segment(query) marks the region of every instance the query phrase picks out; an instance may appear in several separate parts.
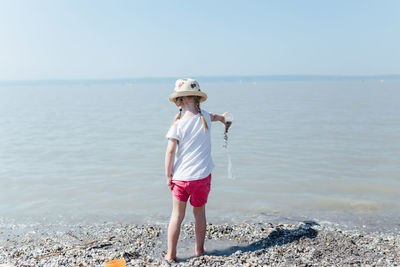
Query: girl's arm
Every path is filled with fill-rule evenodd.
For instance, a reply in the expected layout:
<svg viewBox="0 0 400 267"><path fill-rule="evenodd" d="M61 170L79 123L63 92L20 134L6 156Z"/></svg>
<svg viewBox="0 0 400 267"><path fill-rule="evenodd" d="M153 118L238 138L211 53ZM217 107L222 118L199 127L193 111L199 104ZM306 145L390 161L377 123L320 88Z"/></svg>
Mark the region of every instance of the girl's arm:
<svg viewBox="0 0 400 267"><path fill-rule="evenodd" d="M172 173L175 156L175 152L176 148L177 140L173 138L168 139L168 143L165 156L165 173L167 181L168 186L172 186Z"/></svg>
<svg viewBox="0 0 400 267"><path fill-rule="evenodd" d="M211 121L219 121L225 125L225 115L229 112L226 112L221 115L213 113L210 113L211 119Z"/></svg>

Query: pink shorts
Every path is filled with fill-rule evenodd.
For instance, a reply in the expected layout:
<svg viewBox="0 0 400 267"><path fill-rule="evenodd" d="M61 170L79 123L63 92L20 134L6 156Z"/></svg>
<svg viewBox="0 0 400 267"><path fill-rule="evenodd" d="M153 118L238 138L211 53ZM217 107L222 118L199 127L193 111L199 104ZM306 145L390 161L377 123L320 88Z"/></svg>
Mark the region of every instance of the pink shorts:
<svg viewBox="0 0 400 267"><path fill-rule="evenodd" d="M211 185L211 174L205 178L199 180L189 181L172 180L171 192L175 198L186 203L190 195L190 204L195 207L201 207L207 203L208 195L210 191Z"/></svg>

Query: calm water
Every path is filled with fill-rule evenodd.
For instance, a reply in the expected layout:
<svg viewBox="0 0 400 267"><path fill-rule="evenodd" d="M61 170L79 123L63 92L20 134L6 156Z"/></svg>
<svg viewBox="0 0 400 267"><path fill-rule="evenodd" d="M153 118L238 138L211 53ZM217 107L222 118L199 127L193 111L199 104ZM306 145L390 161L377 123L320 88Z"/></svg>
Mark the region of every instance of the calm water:
<svg viewBox="0 0 400 267"><path fill-rule="evenodd" d="M400 82L393 80L384 82L374 81L230 83L200 83L204 91L208 93L209 99L202 107L217 114L228 110L234 114L235 119L229 131L229 149L231 157L233 179L228 179L228 156L223 146L224 126L215 122L212 127L213 156L216 166L213 175L213 186L208 205L209 215L240 218L246 215L307 216L333 219L363 217L378 219L398 215L400 211ZM0 86L0 218L15 218L28 215L32 220L45 218L112 219L165 218L170 214L171 196L165 183L164 169L165 134L178 109L166 99L174 86L172 80L171 84L30 86Z"/></svg>

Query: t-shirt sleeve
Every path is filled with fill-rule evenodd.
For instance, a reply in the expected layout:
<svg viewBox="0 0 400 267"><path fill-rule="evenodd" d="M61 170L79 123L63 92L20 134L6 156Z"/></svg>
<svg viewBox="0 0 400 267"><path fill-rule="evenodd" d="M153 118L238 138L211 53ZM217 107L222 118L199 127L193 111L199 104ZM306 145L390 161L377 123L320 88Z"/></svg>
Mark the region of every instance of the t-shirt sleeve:
<svg viewBox="0 0 400 267"><path fill-rule="evenodd" d="M178 123L174 123L176 124L172 125L166 135L166 138L170 139L171 138L177 139L178 141L180 140L180 136L177 125L178 125Z"/></svg>

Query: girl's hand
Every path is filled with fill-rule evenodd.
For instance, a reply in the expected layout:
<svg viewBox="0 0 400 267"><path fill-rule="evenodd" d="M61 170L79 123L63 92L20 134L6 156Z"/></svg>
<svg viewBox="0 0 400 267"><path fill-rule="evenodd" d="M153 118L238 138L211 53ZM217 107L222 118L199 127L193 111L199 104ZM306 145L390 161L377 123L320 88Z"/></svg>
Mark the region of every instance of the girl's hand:
<svg viewBox="0 0 400 267"><path fill-rule="evenodd" d="M225 112L222 114L222 119L221 121L226 127L226 123L225 118L228 113L229 115L229 112Z"/></svg>
<svg viewBox="0 0 400 267"><path fill-rule="evenodd" d="M172 185L172 176L168 177L167 178L167 184L170 188Z"/></svg>

